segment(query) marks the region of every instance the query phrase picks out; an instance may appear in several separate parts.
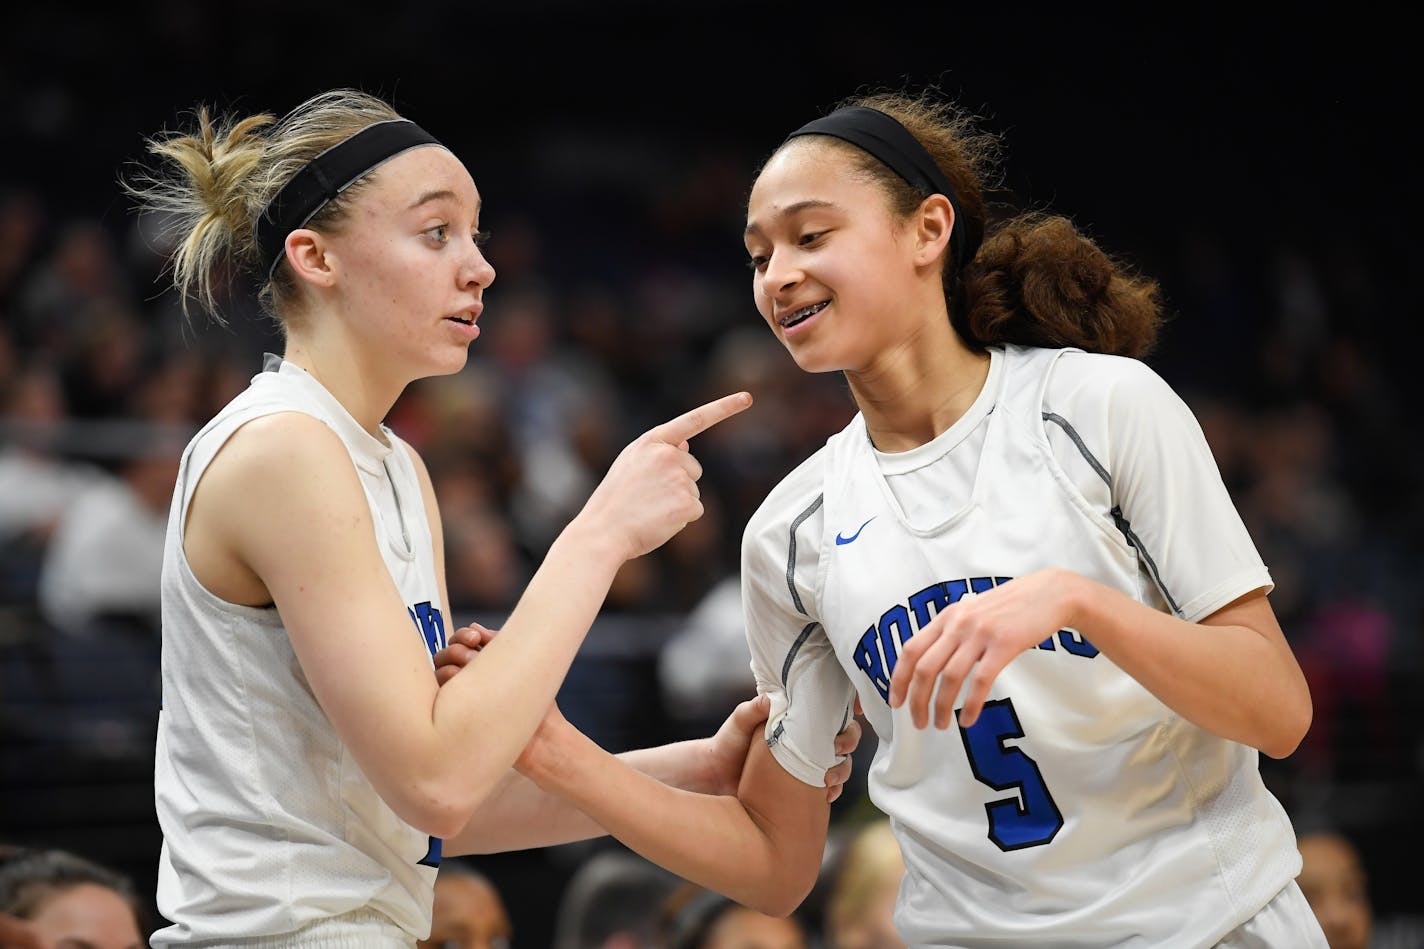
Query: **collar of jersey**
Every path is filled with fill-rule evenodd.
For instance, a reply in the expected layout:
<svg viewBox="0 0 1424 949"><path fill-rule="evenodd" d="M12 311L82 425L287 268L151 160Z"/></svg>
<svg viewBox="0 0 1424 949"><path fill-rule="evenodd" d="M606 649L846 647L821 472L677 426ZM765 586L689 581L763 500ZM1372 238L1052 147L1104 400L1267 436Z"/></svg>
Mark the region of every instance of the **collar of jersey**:
<svg viewBox="0 0 1424 949"><path fill-rule="evenodd" d="M906 474L932 463L952 450L975 430L991 412L998 398L1003 364L1003 350L991 347L989 370L980 392L968 410L946 430L924 444L902 452L884 452L869 446L882 474L889 476Z"/></svg>
<svg viewBox="0 0 1424 949"><path fill-rule="evenodd" d="M283 360L277 370L279 377L301 389L326 409L328 422L347 446L357 467L368 473L378 475L383 472L383 463L392 453L392 432L382 424L381 430L385 438L384 442L365 430L336 398L314 377L295 364Z"/></svg>

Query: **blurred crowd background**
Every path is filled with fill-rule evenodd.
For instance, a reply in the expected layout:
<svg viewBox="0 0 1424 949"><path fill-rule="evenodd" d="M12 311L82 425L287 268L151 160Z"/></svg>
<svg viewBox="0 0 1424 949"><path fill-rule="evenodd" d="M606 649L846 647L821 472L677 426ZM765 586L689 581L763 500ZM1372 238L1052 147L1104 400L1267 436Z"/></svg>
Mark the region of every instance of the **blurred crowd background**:
<svg viewBox="0 0 1424 949"><path fill-rule="evenodd" d="M202 102L220 111L281 113L317 90L347 84L384 95L464 157L482 192L496 280L465 372L411 386L387 422L425 455L441 499L454 618L498 625L551 541L629 437L705 399L743 387L756 394L755 408L698 439L707 514L655 553L625 567L560 697L567 716L612 751L707 733L751 687L740 623L736 554L743 524L768 489L852 416L843 380L801 374L755 315L740 237L746 191L755 167L785 133L856 90L936 83L1005 140L1005 204L1059 210L1161 281L1171 320L1151 363L1190 403L1277 584L1271 600L1311 682L1316 721L1297 754L1261 768L1301 827L1340 828L1359 846L1381 912L1418 910L1416 857L1424 840L1424 600L1420 580L1424 461L1408 380L1418 375L1418 186L1405 171L1402 34L1374 21L1370 30L1307 17L1117 21L1078 12L1040 15L790 5L528 2L488 6L432 2L374 14L258 1L239 8L150 0L122 10L35 4L7 14L0 43L0 772L0 843L67 848L124 870L150 896L159 838L152 811L152 745L158 700L157 572L177 457L185 441L283 345L233 273L222 326L184 316L162 278L168 250L160 221L135 216L114 182L125 163L143 159L143 140ZM606 842L476 860L504 895L520 946L551 944L551 906ZM875 740L868 736L834 820L846 829L875 818L862 783Z"/></svg>

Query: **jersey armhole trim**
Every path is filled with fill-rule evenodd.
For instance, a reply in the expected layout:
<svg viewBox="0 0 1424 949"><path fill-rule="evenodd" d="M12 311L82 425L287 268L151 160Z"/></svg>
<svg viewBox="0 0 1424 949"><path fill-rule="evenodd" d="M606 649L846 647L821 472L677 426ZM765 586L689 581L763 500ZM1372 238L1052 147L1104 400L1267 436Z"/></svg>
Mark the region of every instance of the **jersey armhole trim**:
<svg viewBox="0 0 1424 949"><path fill-rule="evenodd" d="M795 579L795 571L797 556L797 532L800 526L813 514L820 508L824 500L824 494L819 494L813 502L792 521L789 532L788 555L786 574L786 580L793 604L797 612L804 616L809 616L796 588Z"/></svg>
<svg viewBox="0 0 1424 949"><path fill-rule="evenodd" d="M1183 618L1183 611L1162 580L1155 560L1132 529L1131 524L1123 514L1120 504L1115 502L1109 512L1114 525L1145 566L1155 585L1175 615ZM1060 427L1077 448L1087 463L1103 480L1111 492L1113 487L1110 473L1088 448L1079 434L1067 420L1055 413L1044 411L1041 416L1045 422L1051 422Z"/></svg>

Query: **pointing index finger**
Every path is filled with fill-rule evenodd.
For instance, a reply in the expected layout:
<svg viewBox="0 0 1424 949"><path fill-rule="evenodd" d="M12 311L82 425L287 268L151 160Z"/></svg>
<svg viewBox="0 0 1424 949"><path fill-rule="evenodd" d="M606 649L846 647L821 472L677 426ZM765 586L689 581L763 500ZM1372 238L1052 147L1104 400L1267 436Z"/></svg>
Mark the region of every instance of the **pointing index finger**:
<svg viewBox="0 0 1424 949"><path fill-rule="evenodd" d="M651 429L648 434L653 438L670 444L677 445L705 431L714 425L744 410L752 404L752 396L746 392L738 392L707 403Z"/></svg>

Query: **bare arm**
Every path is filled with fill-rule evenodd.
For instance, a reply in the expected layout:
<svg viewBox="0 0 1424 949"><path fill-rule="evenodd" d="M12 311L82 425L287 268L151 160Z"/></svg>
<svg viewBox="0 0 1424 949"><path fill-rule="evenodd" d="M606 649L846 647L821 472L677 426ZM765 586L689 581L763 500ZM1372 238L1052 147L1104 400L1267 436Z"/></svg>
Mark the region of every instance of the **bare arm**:
<svg viewBox="0 0 1424 949"><path fill-rule="evenodd" d="M550 714L516 767L546 791L563 796L630 848L676 874L771 915L788 915L803 901L816 881L827 835L829 811L825 789L809 786L791 776L776 762L764 741L752 740L736 796L700 794L671 787L611 756L555 714Z"/></svg>
<svg viewBox="0 0 1424 949"><path fill-rule="evenodd" d="M461 832L445 842L444 852L452 855L501 852L556 845L603 835L608 832L596 821L563 798L545 791L531 780L511 768ZM705 794L733 794L736 786L724 787L714 765L713 737L625 752L616 756L623 764L663 784ZM739 718L736 727L741 728L748 717L754 718L739 743L744 755L752 727L764 721L770 704L763 698L740 705L728 724Z"/></svg>
<svg viewBox="0 0 1424 949"><path fill-rule="evenodd" d="M749 404L746 395L727 397L653 430L626 448L580 514L557 539L511 615L500 642L491 644L472 673L439 689L419 638L410 634L410 619L380 556L366 498L343 445L322 423L290 412L254 420L236 433L209 467L190 511L189 533L202 532L264 583L281 616L305 676L331 722L383 799L413 826L439 837L457 833L502 777L545 714L621 562L656 547L702 511L695 484L701 468L687 450L686 439Z"/></svg>
<svg viewBox="0 0 1424 949"><path fill-rule="evenodd" d="M499 852L549 846L605 835L605 829L565 799L541 790L534 782L510 770L460 833L445 841L444 852L451 855ZM749 744L758 739L770 710L769 697L760 695L738 704L713 736L618 754L621 762L667 785L704 794L736 794ZM450 645L436 656L438 682L447 682L495 636L495 632L473 624L452 633ZM859 723L852 719L836 738L835 751L846 758L825 773L826 801L831 804L839 797L853 766L850 757L862 737Z"/></svg>
<svg viewBox="0 0 1424 949"><path fill-rule="evenodd" d="M1247 744L1277 759L1293 753L1310 725L1311 703L1306 682L1262 589L1245 595L1195 624L1163 613L1122 593L1066 570L1043 570L949 606L908 642L891 678L890 705L895 708L908 700L915 725L924 728L931 715L930 696L938 684L932 710L936 727L947 728L965 676L970 683L958 724L973 725L998 672L1012 659L1064 626L1077 629L1126 672L1182 717L1219 736Z"/></svg>

